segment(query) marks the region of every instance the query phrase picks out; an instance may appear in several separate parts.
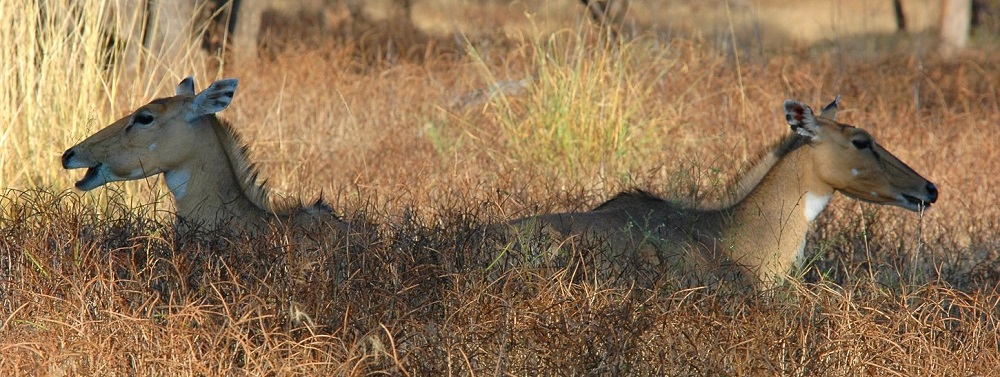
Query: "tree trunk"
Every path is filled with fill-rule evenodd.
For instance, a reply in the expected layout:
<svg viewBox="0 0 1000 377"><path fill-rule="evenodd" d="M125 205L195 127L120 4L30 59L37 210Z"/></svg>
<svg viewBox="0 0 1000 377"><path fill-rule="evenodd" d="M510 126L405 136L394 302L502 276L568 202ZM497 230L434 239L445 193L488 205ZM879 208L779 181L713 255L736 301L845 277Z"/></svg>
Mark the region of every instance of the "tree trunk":
<svg viewBox="0 0 1000 377"><path fill-rule="evenodd" d="M901 0L894 0L893 3L894 10L897 26L897 31L902 32L906 31L906 21L904 12L902 7Z"/></svg>
<svg viewBox="0 0 1000 377"><path fill-rule="evenodd" d="M249 61L257 57L258 40L264 5L262 0L234 0L232 4L231 14L233 26L231 56L237 64Z"/></svg>
<svg viewBox="0 0 1000 377"><path fill-rule="evenodd" d="M970 32L972 9L972 0L942 0L941 24L939 52L945 59L953 59L958 53L967 43Z"/></svg>

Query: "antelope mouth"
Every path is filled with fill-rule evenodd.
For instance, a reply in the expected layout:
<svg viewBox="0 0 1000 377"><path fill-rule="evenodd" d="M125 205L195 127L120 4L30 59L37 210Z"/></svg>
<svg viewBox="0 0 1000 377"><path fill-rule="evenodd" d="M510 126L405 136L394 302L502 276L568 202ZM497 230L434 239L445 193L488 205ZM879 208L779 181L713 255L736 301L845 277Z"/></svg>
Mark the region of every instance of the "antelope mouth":
<svg viewBox="0 0 1000 377"><path fill-rule="evenodd" d="M863 196L845 192L848 197L871 203L897 206L911 211L918 212L928 210L936 200L936 197L932 196L924 198L912 195L901 193L897 195L894 199L890 196L880 196L873 194L873 196Z"/></svg>
<svg viewBox="0 0 1000 377"><path fill-rule="evenodd" d="M906 194L901 194L902 200L901 206L905 208L913 211L917 211L926 210L930 208L933 202L929 201L913 196Z"/></svg>
<svg viewBox="0 0 1000 377"><path fill-rule="evenodd" d="M87 191L96 187L104 182L98 182L100 175L100 171L103 166L102 162L98 164L88 167L84 175L80 180L75 183L76 188L83 191Z"/></svg>

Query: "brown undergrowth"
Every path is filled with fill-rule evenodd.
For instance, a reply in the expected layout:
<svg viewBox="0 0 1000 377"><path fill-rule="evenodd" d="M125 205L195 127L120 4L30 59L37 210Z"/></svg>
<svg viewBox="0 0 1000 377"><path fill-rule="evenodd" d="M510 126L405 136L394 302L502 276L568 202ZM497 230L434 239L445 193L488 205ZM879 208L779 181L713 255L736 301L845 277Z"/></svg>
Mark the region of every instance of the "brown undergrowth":
<svg viewBox="0 0 1000 377"><path fill-rule="evenodd" d="M988 45L956 62L940 62L905 41L895 50L844 53L822 47L766 50L738 65L730 51L696 38L668 38L653 31L618 46L583 26L554 33L510 32L471 37L447 48L406 49L420 58L389 60L384 50L326 40L312 45L285 45L260 61L226 69L225 76L241 79L232 107L221 113L249 143L262 175L278 193L312 199L320 192L352 226L350 234L318 232L301 239L280 229L255 239L226 234L180 237L173 232L170 197L157 178L109 186L84 194L67 190L79 173L60 170L57 158L65 147L122 115L88 102L64 111L38 102L11 117L0 144L30 140L3 151L0 202L0 375L871 375L995 375L1000 361L1000 236L996 167L1000 118L1000 61ZM836 197L818 220L807 247L808 265L781 288L762 293L638 287L630 276L608 276L590 263L597 250L573 249L560 263L533 267L498 261L525 256L498 243L486 226L531 214L593 208L623 189L639 188L679 201L701 203L720 199L742 165L789 131L779 107L787 97L818 106L842 94L841 120L869 129L881 144L941 188L941 199L922 215ZM43 120L74 118L73 126L42 128ZM142 103L160 94L137 94L124 103ZM42 147L42 140L64 140L66 145ZM500 83L517 83L517 90L498 90ZM198 77L200 87L215 77Z"/></svg>
<svg viewBox="0 0 1000 377"><path fill-rule="evenodd" d="M137 214L117 199L102 212L82 203L76 193L9 192L4 197L3 248L17 251L3 257L4 351L0 369L27 374L71 375L140 374L362 374L382 371L390 374L435 375L448 372L468 374L806 374L989 374L997 361L997 293L994 287L953 287L946 281L890 287L868 281L795 283L764 295L712 293L703 290L651 291L631 286L623 279L581 279L579 268L484 268L493 252L476 223L490 214L454 215L433 223L415 217L377 227L361 228L347 241L316 233L323 250L305 253L280 233L253 240L228 238L215 242L175 239L170 226ZM365 216L357 214L346 218L361 225Z"/></svg>

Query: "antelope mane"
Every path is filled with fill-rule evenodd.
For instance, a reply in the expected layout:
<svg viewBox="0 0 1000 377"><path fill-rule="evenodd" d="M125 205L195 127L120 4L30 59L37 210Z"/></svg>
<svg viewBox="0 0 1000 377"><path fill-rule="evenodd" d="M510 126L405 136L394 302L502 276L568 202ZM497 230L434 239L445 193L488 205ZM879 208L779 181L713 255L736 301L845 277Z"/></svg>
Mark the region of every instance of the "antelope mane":
<svg viewBox="0 0 1000 377"><path fill-rule="evenodd" d="M240 138L231 124L215 116L216 121L213 128L236 176L243 194L255 205L270 214L287 215L306 208L301 199L289 198L281 198L275 201L271 197L267 181L259 179L259 170L256 164L251 162L250 157L249 146ZM329 209L328 205L320 198L311 206L315 208Z"/></svg>
<svg viewBox="0 0 1000 377"><path fill-rule="evenodd" d="M727 185L729 191L722 202L705 209L719 209L728 208L735 205L744 199L752 190L758 186L767 174L777 163L781 158L807 144L808 139L796 133L792 133L770 145L762 155L752 159L750 163L746 164L730 185Z"/></svg>

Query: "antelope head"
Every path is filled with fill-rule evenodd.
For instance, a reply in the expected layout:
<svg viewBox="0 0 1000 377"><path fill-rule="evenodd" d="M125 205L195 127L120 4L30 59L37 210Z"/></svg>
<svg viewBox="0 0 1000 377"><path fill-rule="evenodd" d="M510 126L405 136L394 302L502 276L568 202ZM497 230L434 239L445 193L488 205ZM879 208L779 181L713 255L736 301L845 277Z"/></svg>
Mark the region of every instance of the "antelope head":
<svg viewBox="0 0 1000 377"><path fill-rule="evenodd" d="M937 186L924 178L880 145L871 134L859 128L836 122L839 96L816 116L810 107L802 103L788 100L784 104L786 118L793 131L807 139L807 145L803 148L811 148L814 170L818 179L833 189L853 198L873 203L893 205L915 211L926 209L938 199Z"/></svg>
<svg viewBox="0 0 1000 377"><path fill-rule="evenodd" d="M87 191L111 182L141 179L177 168L193 153L199 153L198 147L207 141L217 139L209 125L214 118L214 114L228 107L233 97L238 83L237 79L225 79L215 82L203 91L196 94L193 79L189 76L178 85L175 96L154 100L115 122L65 151L62 157L62 164L65 169L87 168L84 177L75 184L76 188Z"/></svg>

